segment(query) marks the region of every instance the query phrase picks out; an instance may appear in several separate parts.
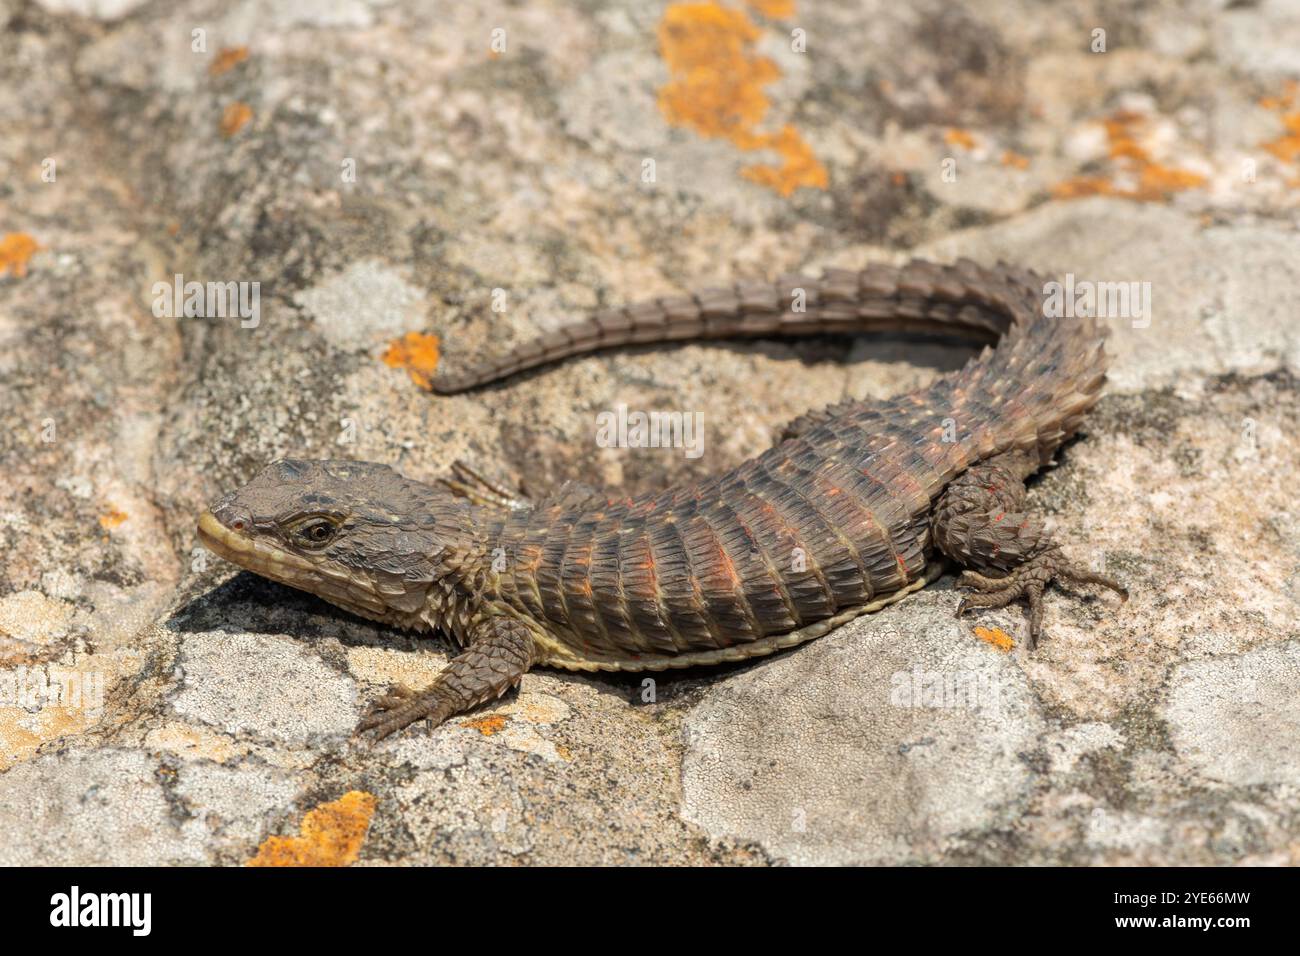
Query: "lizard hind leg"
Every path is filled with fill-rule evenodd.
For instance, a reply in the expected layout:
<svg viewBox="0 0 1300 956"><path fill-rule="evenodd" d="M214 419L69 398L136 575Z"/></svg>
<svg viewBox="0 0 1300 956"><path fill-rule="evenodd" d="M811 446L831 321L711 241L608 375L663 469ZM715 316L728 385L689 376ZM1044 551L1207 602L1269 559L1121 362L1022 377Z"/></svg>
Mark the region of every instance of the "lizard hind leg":
<svg viewBox="0 0 1300 956"><path fill-rule="evenodd" d="M940 551L967 568L958 583L973 590L958 605L957 616L972 608L998 608L1024 597L1029 609L1029 642L1032 649L1041 637L1042 596L1048 584L1057 581L1100 584L1127 598L1127 592L1119 582L1109 576L1070 564L1048 533L1041 519L1025 511L1025 478L1039 467L1036 456L1025 452L1010 452L973 466L952 482L940 497L931 523L935 542Z"/></svg>
<svg viewBox="0 0 1300 956"><path fill-rule="evenodd" d="M532 507L533 503L519 491L488 477L459 458L451 464L451 476L442 477L437 480L454 494L464 498L477 505L513 511L525 510Z"/></svg>

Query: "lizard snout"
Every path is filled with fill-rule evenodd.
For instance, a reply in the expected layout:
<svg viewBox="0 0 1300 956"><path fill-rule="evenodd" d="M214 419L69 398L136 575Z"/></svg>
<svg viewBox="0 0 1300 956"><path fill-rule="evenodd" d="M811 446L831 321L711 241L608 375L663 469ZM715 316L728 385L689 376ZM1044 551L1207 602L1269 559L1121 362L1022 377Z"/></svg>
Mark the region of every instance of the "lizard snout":
<svg viewBox="0 0 1300 956"><path fill-rule="evenodd" d="M252 526L252 516L247 508L235 504L234 495L228 495L213 503L210 509L210 514L227 529L238 532L245 532Z"/></svg>

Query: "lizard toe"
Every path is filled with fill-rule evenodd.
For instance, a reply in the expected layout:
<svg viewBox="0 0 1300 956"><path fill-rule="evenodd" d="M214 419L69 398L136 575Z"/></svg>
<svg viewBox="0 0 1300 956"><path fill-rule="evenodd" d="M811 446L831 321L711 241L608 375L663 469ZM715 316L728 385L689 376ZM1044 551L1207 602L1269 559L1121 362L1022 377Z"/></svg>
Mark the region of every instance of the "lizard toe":
<svg viewBox="0 0 1300 956"><path fill-rule="evenodd" d="M1034 649L1042 639L1043 594L1050 582L1062 580L1077 583L1095 583L1116 591L1126 601L1129 593L1118 581L1103 574L1075 566L1066 560L1057 547L1053 547L1029 559L1002 577L990 577L971 571L964 572L958 584L971 589L972 593L964 595L956 611L959 618L969 608L1001 608L1022 596L1026 601L1029 621L1029 647Z"/></svg>
<svg viewBox="0 0 1300 956"><path fill-rule="evenodd" d="M353 734L359 736L371 732L376 742L428 715L430 709L420 702L409 702L405 705L394 710L377 706L357 724Z"/></svg>

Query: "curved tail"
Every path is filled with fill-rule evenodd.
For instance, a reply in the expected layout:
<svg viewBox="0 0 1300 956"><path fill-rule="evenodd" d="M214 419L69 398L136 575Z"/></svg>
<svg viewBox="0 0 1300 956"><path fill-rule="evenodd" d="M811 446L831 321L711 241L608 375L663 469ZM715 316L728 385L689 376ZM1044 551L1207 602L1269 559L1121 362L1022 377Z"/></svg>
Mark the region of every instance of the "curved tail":
<svg viewBox="0 0 1300 956"><path fill-rule="evenodd" d="M458 374L440 375L432 383L435 393L450 394L465 391L562 359L621 346L696 340L902 331L961 337L984 343L996 342L1015 322L1018 304L1023 303L1027 280L1035 280L1041 295L1042 279L1006 268L986 269L966 259L948 267L917 259L901 267L875 263L862 271L828 270L819 278L787 274L772 282L742 282L682 296L667 297L602 312L562 327Z"/></svg>

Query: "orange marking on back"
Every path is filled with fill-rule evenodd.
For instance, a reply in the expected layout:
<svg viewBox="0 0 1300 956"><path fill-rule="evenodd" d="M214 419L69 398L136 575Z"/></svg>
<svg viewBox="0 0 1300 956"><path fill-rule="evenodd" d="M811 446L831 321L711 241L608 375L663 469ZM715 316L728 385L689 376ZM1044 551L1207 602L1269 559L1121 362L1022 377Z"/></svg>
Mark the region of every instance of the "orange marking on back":
<svg viewBox="0 0 1300 956"><path fill-rule="evenodd" d="M896 548L893 537L879 521L875 513L868 504L864 506L863 510L870 520L873 527L879 531L886 545L899 568L903 581L907 580L907 568ZM864 467L860 465L857 470L870 481L892 494L894 493L888 484L875 477ZM855 555L857 562L861 567L860 556Z"/></svg>
<svg viewBox="0 0 1300 956"><path fill-rule="evenodd" d="M718 569L725 574L734 590L742 590L741 586L742 580L725 548L714 533L713 535L717 549L717 555Z"/></svg>

